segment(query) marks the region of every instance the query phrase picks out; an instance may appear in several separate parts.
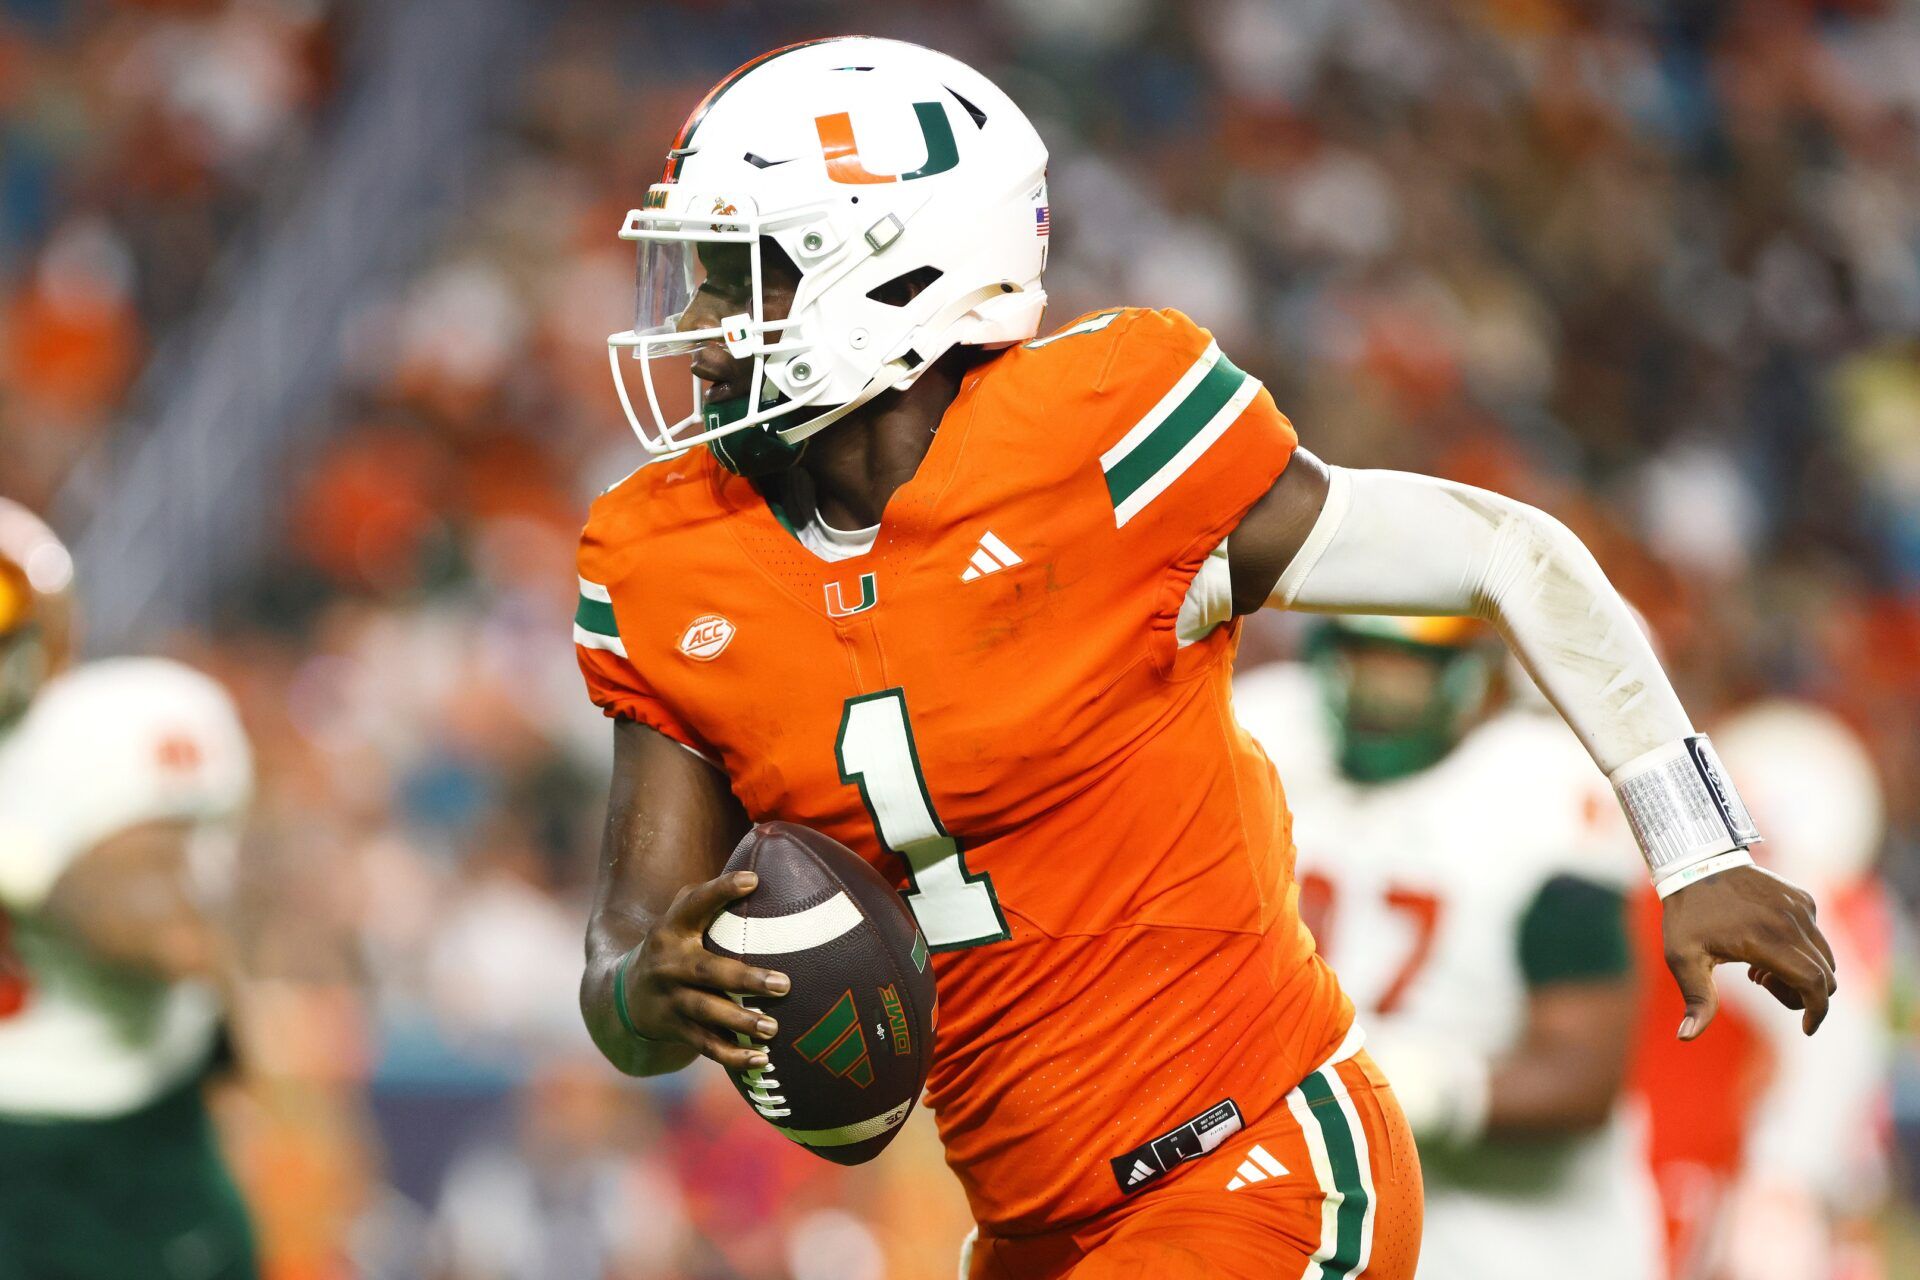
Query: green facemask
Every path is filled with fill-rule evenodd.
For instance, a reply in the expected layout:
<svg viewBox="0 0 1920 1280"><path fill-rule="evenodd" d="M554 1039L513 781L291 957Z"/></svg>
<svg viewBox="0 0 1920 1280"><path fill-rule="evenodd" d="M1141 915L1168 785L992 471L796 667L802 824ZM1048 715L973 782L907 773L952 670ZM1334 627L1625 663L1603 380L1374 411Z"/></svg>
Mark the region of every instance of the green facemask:
<svg viewBox="0 0 1920 1280"><path fill-rule="evenodd" d="M1335 631L1331 627L1317 634L1308 652L1335 729L1338 768L1348 779L1365 784L1376 784L1411 776L1436 764L1458 745L1486 698L1491 675L1487 656L1476 649L1456 649L1408 643L1401 647L1434 663L1438 673L1432 694L1422 708L1389 727L1364 725L1354 713L1354 683Z"/></svg>
<svg viewBox="0 0 1920 1280"><path fill-rule="evenodd" d="M797 464L804 451L804 444L791 444L781 438L772 426L764 425L737 431L709 442L709 449L722 466L733 474L750 479L771 477L789 470ZM747 414L748 397L738 397L730 400L707 403L703 409L704 426L709 431L738 421Z"/></svg>

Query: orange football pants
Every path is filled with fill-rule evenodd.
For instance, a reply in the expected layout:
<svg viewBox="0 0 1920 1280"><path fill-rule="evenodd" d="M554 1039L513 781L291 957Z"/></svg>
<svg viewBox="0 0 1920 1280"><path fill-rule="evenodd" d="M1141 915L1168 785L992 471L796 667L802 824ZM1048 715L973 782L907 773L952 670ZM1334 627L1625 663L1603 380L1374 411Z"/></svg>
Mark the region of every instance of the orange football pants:
<svg viewBox="0 0 1920 1280"><path fill-rule="evenodd" d="M1382 1074L1365 1052L1311 1074L1268 1114L1203 1157L1183 1164L1166 1181L1071 1229L1037 1236L997 1237L982 1230L973 1246L968 1280L1356 1280L1411 1280L1422 1233L1422 1180L1411 1131Z"/></svg>

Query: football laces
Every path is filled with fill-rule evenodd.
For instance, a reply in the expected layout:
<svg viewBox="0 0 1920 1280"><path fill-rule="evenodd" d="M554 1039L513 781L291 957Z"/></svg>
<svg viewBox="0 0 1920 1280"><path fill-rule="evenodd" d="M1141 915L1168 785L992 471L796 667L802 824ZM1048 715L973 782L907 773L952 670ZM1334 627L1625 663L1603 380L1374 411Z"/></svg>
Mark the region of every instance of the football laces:
<svg viewBox="0 0 1920 1280"><path fill-rule="evenodd" d="M762 1116L769 1119L785 1117L791 1114L790 1108L783 1107L787 1098L774 1092L781 1086L772 1074L774 1070L770 1049L762 1049L769 1054L767 1065L747 1070L743 1076L749 1095L749 1101ZM736 1038L743 1047L754 1047L754 1041L746 1035L736 1031ZM744 1009L760 1012L738 995L732 995L733 1000Z"/></svg>
<svg viewBox="0 0 1920 1280"><path fill-rule="evenodd" d="M780 1087L778 1081L770 1076L772 1065L770 1059L767 1067L753 1069L746 1074L750 1102L763 1117L771 1118L784 1117L790 1114L790 1109L780 1106L787 1101L783 1096L770 1091Z"/></svg>

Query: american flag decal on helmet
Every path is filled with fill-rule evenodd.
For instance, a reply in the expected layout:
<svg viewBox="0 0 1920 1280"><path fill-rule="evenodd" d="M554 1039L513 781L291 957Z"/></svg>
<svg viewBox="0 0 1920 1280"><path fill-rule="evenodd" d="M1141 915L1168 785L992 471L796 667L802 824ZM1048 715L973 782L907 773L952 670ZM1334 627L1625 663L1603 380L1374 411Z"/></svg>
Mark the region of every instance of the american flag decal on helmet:
<svg viewBox="0 0 1920 1280"><path fill-rule="evenodd" d="M1036 207L1036 235L1043 238L1049 236L1050 230L1050 206L1046 205Z"/></svg>

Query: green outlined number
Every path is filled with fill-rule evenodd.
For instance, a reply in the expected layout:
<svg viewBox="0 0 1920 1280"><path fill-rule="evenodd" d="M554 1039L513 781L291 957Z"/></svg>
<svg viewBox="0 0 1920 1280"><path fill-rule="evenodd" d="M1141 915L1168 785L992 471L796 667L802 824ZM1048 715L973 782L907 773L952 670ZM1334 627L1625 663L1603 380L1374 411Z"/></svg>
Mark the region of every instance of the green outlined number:
<svg viewBox="0 0 1920 1280"><path fill-rule="evenodd" d="M903 689L895 688L847 699L835 747L842 782L856 784L882 844L907 862L910 886L904 896L932 951L956 950L1011 938L988 873L969 873L961 843L946 831L935 812L915 746Z"/></svg>

